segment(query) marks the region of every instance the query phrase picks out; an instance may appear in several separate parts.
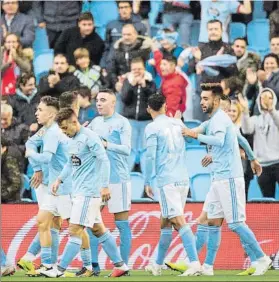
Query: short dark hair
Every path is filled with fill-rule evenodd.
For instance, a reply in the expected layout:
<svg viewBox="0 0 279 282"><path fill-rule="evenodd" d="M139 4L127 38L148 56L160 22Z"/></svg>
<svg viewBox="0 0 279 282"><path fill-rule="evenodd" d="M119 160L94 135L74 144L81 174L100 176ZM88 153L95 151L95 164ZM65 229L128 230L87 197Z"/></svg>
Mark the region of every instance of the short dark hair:
<svg viewBox="0 0 279 282"><path fill-rule="evenodd" d="M91 12L83 12L85 13L81 13L78 19L78 22L80 22L84 20L86 21L90 21L94 22L94 18Z"/></svg>
<svg viewBox="0 0 279 282"><path fill-rule="evenodd" d="M61 125L63 121L70 119L74 114L76 116L75 112L70 108L62 108L57 114L55 120L58 124L59 125Z"/></svg>
<svg viewBox="0 0 279 282"><path fill-rule="evenodd" d="M79 91L66 91L61 94L59 98L59 104L60 108L70 108L75 101L77 100L78 92Z"/></svg>
<svg viewBox="0 0 279 282"><path fill-rule="evenodd" d="M116 2L117 4L118 9L120 7L118 6L122 3L128 3L132 9L132 1L128 0L124 1L126 0L117 0Z"/></svg>
<svg viewBox="0 0 279 282"><path fill-rule="evenodd" d="M67 63L69 64L69 63L68 59L66 55L62 53L57 53L54 55L54 59L57 57L61 57L65 58Z"/></svg>
<svg viewBox="0 0 279 282"><path fill-rule="evenodd" d="M145 67L145 63L144 60L140 57L136 57L131 60L131 65L135 63L142 63Z"/></svg>
<svg viewBox="0 0 279 282"><path fill-rule="evenodd" d="M223 90L220 84L221 83L205 83L201 84L201 87L202 91L211 91L214 96L218 96L223 99L224 98L225 98L223 94Z"/></svg>
<svg viewBox="0 0 279 282"><path fill-rule="evenodd" d="M242 92L243 88L243 83L241 79L235 76L233 76L222 80L225 84L226 88L230 88L231 92Z"/></svg>
<svg viewBox="0 0 279 282"><path fill-rule="evenodd" d="M111 95L117 95L115 93L112 89L106 88L100 88L97 95L102 92L103 93L107 93Z"/></svg>
<svg viewBox="0 0 279 282"><path fill-rule="evenodd" d="M223 25L221 21L217 19L211 19L213 20L209 20L207 23L207 27L209 24L219 23L221 27L222 30L223 26Z"/></svg>
<svg viewBox="0 0 279 282"><path fill-rule="evenodd" d="M171 63L175 63L173 64L177 65L177 58L170 54L167 54L163 56L163 60L165 60Z"/></svg>
<svg viewBox="0 0 279 282"><path fill-rule="evenodd" d="M77 90L78 95L82 96L84 98L88 97L90 102L92 96L91 94L91 90L86 86L82 86L78 89Z"/></svg>
<svg viewBox="0 0 279 282"><path fill-rule="evenodd" d="M45 105L49 107L54 107L58 112L59 110L59 103L57 98L49 96L45 96L41 98L40 101L40 102L45 104Z"/></svg>
<svg viewBox="0 0 279 282"><path fill-rule="evenodd" d="M16 87L19 88L20 86L20 84L26 85L27 82L32 78L34 78L36 82L36 79L34 73L30 72L27 73L21 73L19 77L17 78Z"/></svg>
<svg viewBox="0 0 279 282"><path fill-rule="evenodd" d="M148 98L148 105L151 109L155 111L159 111L166 102L166 101L165 97L161 94L157 93L153 94Z"/></svg>
<svg viewBox="0 0 279 282"><path fill-rule="evenodd" d="M276 60L278 68L279 66L279 58L276 54L270 53L271 54L267 54L264 58L262 62L261 69L264 70L264 64L266 59L269 58L274 58Z"/></svg>
<svg viewBox="0 0 279 282"><path fill-rule="evenodd" d="M244 41L247 46L248 44L246 39L242 37L237 37L239 38L234 39L233 43L234 41L234 43L238 40Z"/></svg>

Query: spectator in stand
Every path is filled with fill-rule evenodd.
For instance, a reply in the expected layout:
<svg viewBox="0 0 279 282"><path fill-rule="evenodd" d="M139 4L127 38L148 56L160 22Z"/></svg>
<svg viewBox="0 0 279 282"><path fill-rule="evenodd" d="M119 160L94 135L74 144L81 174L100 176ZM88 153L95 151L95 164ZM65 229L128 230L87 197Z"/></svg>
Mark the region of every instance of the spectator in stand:
<svg viewBox="0 0 279 282"><path fill-rule="evenodd" d="M99 65L104 49L104 42L96 32L95 29L93 16L90 12L86 12L81 14L78 20L78 26L77 26L64 30L58 39L55 44L55 53L60 53L65 54L68 60L69 64L75 65L74 51L78 48L85 48L89 51L90 59L94 65Z"/></svg>
<svg viewBox="0 0 279 282"><path fill-rule="evenodd" d="M140 15L142 19L142 23L144 23L147 29L147 35L150 36L151 34L150 26L149 21L149 14L151 10L151 5L150 0L133 0L133 11L134 15Z"/></svg>
<svg viewBox="0 0 279 282"><path fill-rule="evenodd" d="M243 38L238 38L234 40L233 49L234 53L237 58L237 67L239 72L239 76L238 77L242 80L243 86L244 86L246 79L247 68L248 69L249 69L255 72L256 72L260 69L261 65L261 58L256 54L247 50L247 43L245 39Z"/></svg>
<svg viewBox="0 0 279 282"><path fill-rule="evenodd" d="M1 38L6 38L8 33L13 33L19 36L20 40L19 40L24 48L28 47L32 47L32 44L35 38L35 29L33 20L30 16L23 14L19 12L19 6L18 1L14 0L2 0L2 7L4 12L1 17Z"/></svg>
<svg viewBox="0 0 279 282"><path fill-rule="evenodd" d="M67 59L64 54L58 54L54 56L53 69L49 73L49 74L41 78L40 80L38 89L41 96L49 95L58 98L63 92L70 91L79 87L80 83L77 77L73 73L72 67L69 66Z"/></svg>
<svg viewBox="0 0 279 282"><path fill-rule="evenodd" d="M82 1L33 1L33 11L36 18L38 22L38 26L41 28L46 28L49 40L50 48L54 48L55 43L63 31L70 28L75 27L80 14L82 5Z"/></svg>
<svg viewBox="0 0 279 282"><path fill-rule="evenodd" d="M14 95L8 98L8 103L12 106L13 110L13 115L19 122L29 126L29 132L34 133L38 130L39 126L36 119L35 114L38 105L40 101L40 96L37 92L35 77L34 73L24 73L17 79L17 87Z"/></svg>
<svg viewBox="0 0 279 282"><path fill-rule="evenodd" d="M166 97L166 115L174 117L179 111L182 115L186 108L186 88L188 84L187 78L176 68L177 64L177 59L170 55L163 56L162 52L160 51L156 42L154 42L152 46L152 50L154 53L155 66L156 70L162 78L161 90L162 94Z"/></svg>
<svg viewBox="0 0 279 282"><path fill-rule="evenodd" d="M86 48L79 48L74 51L75 64L77 68L74 73L74 74L78 79L80 83L80 85L84 85L85 86L91 90L92 95L96 96L105 79L102 75L101 73L101 69L98 65L94 65L91 61L90 59L89 52Z"/></svg>
<svg viewBox="0 0 279 282"><path fill-rule="evenodd" d="M270 49L271 53L276 54L279 58L279 34L278 36L272 37L270 43Z"/></svg>
<svg viewBox="0 0 279 282"><path fill-rule="evenodd" d="M156 38L160 45L160 50L163 54L163 56L167 55L171 55L177 58L178 58L184 49L176 44L178 36L178 33L173 31L168 28L164 28L164 29L159 31L156 36ZM153 66L155 65L154 56L153 52L150 53L150 58L147 64L147 71L151 73L156 83L157 88L159 88L161 84L161 78L156 71L155 67ZM188 64L187 63L183 63L182 68L182 70L186 73L188 68Z"/></svg>
<svg viewBox="0 0 279 282"><path fill-rule="evenodd" d="M27 125L20 123L17 119L13 117L13 110L11 106L12 105L5 104L1 104L1 137L5 136L6 139L10 141L14 146L15 144L21 153L22 157L24 157L25 149L25 144L29 136L29 129Z"/></svg>
<svg viewBox="0 0 279 282"><path fill-rule="evenodd" d="M16 147L12 145L11 141L8 140L5 136L1 136L1 203L11 203L16 202L20 200L21 180L21 176L20 159L22 159L22 156Z"/></svg>
<svg viewBox="0 0 279 282"><path fill-rule="evenodd" d="M269 17L270 29L270 38L277 37L279 37L279 6L276 10L271 13Z"/></svg>
<svg viewBox="0 0 279 282"><path fill-rule="evenodd" d="M31 71L31 64L30 60L26 56L24 52L23 52L19 37L15 33L7 34L7 35L4 41L4 46L1 51L2 58L1 59L2 64L1 67L1 95L11 95L15 94L16 82L18 76L23 72L27 72Z"/></svg>
<svg viewBox="0 0 279 282"><path fill-rule="evenodd" d="M263 7L265 11L266 11L268 16L269 16L271 12L279 8L279 5L278 0L273 1L269 0L263 0Z"/></svg>
<svg viewBox="0 0 279 282"><path fill-rule="evenodd" d="M128 118L132 128L132 149L131 153L129 157L129 166L132 171L136 163L141 163L141 169L143 172L145 167L143 158L144 148L144 131L146 126L151 120L151 116L146 112L147 106L147 102L149 97L156 92L156 88L155 84L152 80L152 75L145 70L145 64L142 58L134 58L131 62L131 72L127 74L127 78L124 80L123 87L121 93L122 103L123 101L124 106L122 115L127 118Z"/></svg>
<svg viewBox="0 0 279 282"><path fill-rule="evenodd" d="M114 45L115 42L121 38L122 34L122 30L123 26L128 24L132 24L136 30L138 34L143 36L147 35L147 30L144 24L141 22L142 18L138 15L134 15L132 12L132 1L117 1L117 4L119 12L119 18L108 23L106 28L105 45L105 53L103 56L102 63L102 67L106 67L107 62L109 59L109 54L112 49L113 49Z"/></svg>
<svg viewBox="0 0 279 282"><path fill-rule="evenodd" d="M122 38L117 41L114 45L108 65L110 80L112 89L113 87L118 92L120 92L125 78L127 73L130 72L131 61L133 58L140 57L146 62L148 60L151 49L152 41L151 39L147 37L139 36L135 28L132 24L128 24L123 26L122 33Z"/></svg>
<svg viewBox="0 0 279 282"><path fill-rule="evenodd" d="M184 47L187 47L190 43L191 26L193 21L193 15L191 11L190 1L188 0L164 0L163 19L162 17L163 23L164 24L169 26L171 25L174 31L178 29L180 45Z"/></svg>
<svg viewBox="0 0 279 282"><path fill-rule="evenodd" d="M238 99L238 95L242 95L243 83L238 77L232 76L232 77L225 79L224 78L221 82L221 86L223 90L223 94L227 96L231 100L236 100Z"/></svg>
<svg viewBox="0 0 279 282"><path fill-rule="evenodd" d="M230 22L231 18L231 14L236 13L245 14L249 14L252 12L251 8L251 4L250 0L244 0L242 5L239 1L233 0L229 1L219 0L213 0L209 1L200 1L201 5L201 24L200 31L199 42L208 42L208 23L212 20L219 20L223 27L223 33L222 38L224 42L228 43L229 41L228 30L228 26Z"/></svg>
<svg viewBox="0 0 279 282"><path fill-rule="evenodd" d="M239 99L244 111L242 118L242 129L245 134L254 134L254 146L253 146L256 157L259 161L263 168L262 175L258 178L258 182L264 197L275 197L275 192L276 182L279 183L279 112L274 108L277 102L277 98L273 90L265 87L261 92L257 99L258 106L260 111L260 115L249 117L249 110L248 101L243 99Z"/></svg>

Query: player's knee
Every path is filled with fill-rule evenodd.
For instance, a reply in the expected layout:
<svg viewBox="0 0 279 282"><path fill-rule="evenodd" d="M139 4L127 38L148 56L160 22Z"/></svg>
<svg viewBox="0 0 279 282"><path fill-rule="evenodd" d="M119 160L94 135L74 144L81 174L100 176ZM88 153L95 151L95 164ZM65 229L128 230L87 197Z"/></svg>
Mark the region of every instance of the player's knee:
<svg viewBox="0 0 279 282"><path fill-rule="evenodd" d="M78 237L82 238L83 228L82 226L73 224L70 224L69 227L69 235L71 236Z"/></svg>
<svg viewBox="0 0 279 282"><path fill-rule="evenodd" d="M52 219L47 216L47 215L43 213L39 213L37 217L37 222L38 230L40 231L44 231L48 229L50 229L52 221L50 220Z"/></svg>
<svg viewBox="0 0 279 282"><path fill-rule="evenodd" d="M107 230L104 225L105 224L94 224L93 228L91 229L94 235L98 238L102 236L106 231Z"/></svg>
<svg viewBox="0 0 279 282"><path fill-rule="evenodd" d="M177 217L176 217L169 219L172 224L177 231L183 227L186 223L184 218L183 216L179 216Z"/></svg>
<svg viewBox="0 0 279 282"><path fill-rule="evenodd" d="M238 231L240 227L242 227L246 226L246 223L244 222L239 222L235 223L229 223L228 226L230 230L237 233L237 231Z"/></svg>
<svg viewBox="0 0 279 282"><path fill-rule="evenodd" d="M63 221L61 217L55 217L53 218L52 227L58 230L60 230L62 225L62 221Z"/></svg>

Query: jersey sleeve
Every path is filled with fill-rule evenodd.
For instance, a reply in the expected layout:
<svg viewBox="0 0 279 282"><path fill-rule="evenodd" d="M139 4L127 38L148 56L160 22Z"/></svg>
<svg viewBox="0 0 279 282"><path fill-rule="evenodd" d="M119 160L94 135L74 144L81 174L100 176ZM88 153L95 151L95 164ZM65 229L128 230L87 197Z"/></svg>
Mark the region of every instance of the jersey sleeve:
<svg viewBox="0 0 279 282"><path fill-rule="evenodd" d="M59 137L60 135L58 131L49 130L46 134L44 138L43 152L48 152L54 154L55 154L59 145Z"/></svg>

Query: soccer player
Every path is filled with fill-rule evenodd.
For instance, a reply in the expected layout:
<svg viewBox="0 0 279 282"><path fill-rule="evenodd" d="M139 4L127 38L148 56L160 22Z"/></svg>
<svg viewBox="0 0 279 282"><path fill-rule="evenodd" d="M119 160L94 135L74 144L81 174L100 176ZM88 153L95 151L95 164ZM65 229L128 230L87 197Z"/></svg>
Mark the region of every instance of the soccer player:
<svg viewBox="0 0 279 282"><path fill-rule="evenodd" d="M171 118L166 116L166 105L164 96L157 94L153 94L148 100L148 111L152 117L153 122L147 125L145 132L147 148L146 159L146 194L152 198L153 194L151 186L152 178L156 176L160 195L159 200L162 214L161 223L161 233L156 262L146 267L146 271L151 272L154 276L161 275L161 269L168 249L172 239L172 226L178 231L182 240L185 250L188 255L190 262L190 268L184 272L181 276L195 276L200 275L201 268L195 245L195 238L192 232L190 225L185 222L184 213L184 208L189 189L189 178L187 174L185 142L181 132L184 126L181 120Z"/></svg>
<svg viewBox="0 0 279 282"><path fill-rule="evenodd" d="M61 110L58 114L56 120L59 126L66 135L71 138L69 149L70 158L55 182L52 187L52 192L55 196L67 177L72 174L73 188L72 194L73 205L70 220L69 230L70 236L57 269L53 268L40 272L47 277L61 277L68 266L79 252L82 241L82 234L85 227L92 228L94 235L97 236L105 251L114 263L115 267L110 277L119 277L126 274L129 270L127 266L123 261L117 248L115 239L103 224L100 211L101 199L105 202L110 199L110 192L108 186L109 182L110 166L109 161L102 143L98 135L88 129L81 126L74 111L66 108ZM88 255L88 263L91 263L90 252Z"/></svg>
<svg viewBox="0 0 279 282"><path fill-rule="evenodd" d="M131 189L130 174L128 164L128 157L131 151L131 127L129 122L126 118L115 112L116 98L115 93L107 88L99 92L96 98L96 105L100 116L96 118L87 126L100 136L107 153L110 163L111 169L109 185L111 196L111 198L108 202L108 206L109 212L114 214L115 223L120 233L120 254L125 263L128 264L129 254L130 254L132 237L128 219L128 213L131 207ZM91 249L92 254L98 254L98 245L96 245L95 250Z"/></svg>
<svg viewBox="0 0 279 282"><path fill-rule="evenodd" d="M272 262L269 257L265 255L256 239L254 234L245 222L246 218L245 203L245 191L243 175L243 171L237 139L237 133L231 120L227 114L220 109L220 100L222 95L222 91L218 86L213 89L201 92L201 106L204 112L210 114L210 120L205 122L197 128L192 130L187 128L183 128L183 135L197 139L201 142L207 144L209 152L212 156L212 183L206 199L208 223L208 232L209 232L207 253L205 263L203 266L203 272L213 272L213 265L220 245L221 235L221 227L224 217L228 224L229 228L239 236L242 244L246 245L246 251L250 257L253 256L257 259L256 270L253 275L263 275L269 268ZM261 168L256 161L252 166L254 173L260 173Z"/></svg>
<svg viewBox="0 0 279 282"><path fill-rule="evenodd" d="M67 156L66 152L69 139L62 132L55 121L56 115L59 109L58 99L49 96L45 96L41 100L35 115L39 124L43 125L42 129L29 139L26 145L26 156L35 162L40 165L48 165L49 173L48 178L49 189L62 170L67 160ZM41 248L41 266L37 273L41 273L42 270L50 269L54 263L56 263L58 257L59 239L59 232L62 223L62 219L68 219L70 216L72 203L70 195L72 186L71 183L71 177L68 177L64 182L57 197L53 196L50 192L44 196L42 204L39 204L39 212L37 217L37 221ZM37 148L41 146L44 152L38 153Z"/></svg>

